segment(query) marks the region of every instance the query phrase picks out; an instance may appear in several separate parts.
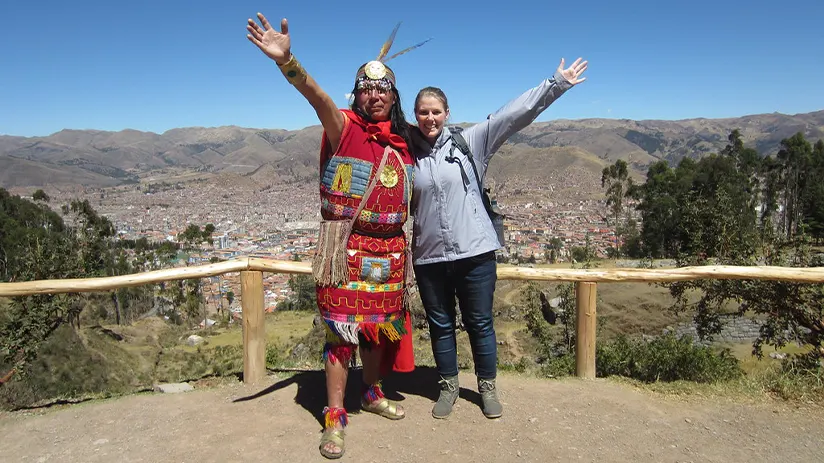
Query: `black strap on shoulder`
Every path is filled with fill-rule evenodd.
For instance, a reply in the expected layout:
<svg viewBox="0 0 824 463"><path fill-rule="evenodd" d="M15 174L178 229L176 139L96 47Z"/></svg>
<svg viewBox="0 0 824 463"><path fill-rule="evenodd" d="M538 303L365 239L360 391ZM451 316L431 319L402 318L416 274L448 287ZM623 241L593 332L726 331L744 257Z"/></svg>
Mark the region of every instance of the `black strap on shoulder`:
<svg viewBox="0 0 824 463"><path fill-rule="evenodd" d="M462 134L462 129L459 127L449 127L450 132L453 140L453 148L456 147L468 158L471 163L481 197L485 208L489 212L493 211L490 200L481 182L473 156L468 144Z"/></svg>
<svg viewBox="0 0 824 463"><path fill-rule="evenodd" d="M474 158L468 144L462 134L462 129L458 127L449 127L450 132L453 139L453 146L457 147L470 161L471 165L472 165L479 191L483 192L483 187L479 177Z"/></svg>

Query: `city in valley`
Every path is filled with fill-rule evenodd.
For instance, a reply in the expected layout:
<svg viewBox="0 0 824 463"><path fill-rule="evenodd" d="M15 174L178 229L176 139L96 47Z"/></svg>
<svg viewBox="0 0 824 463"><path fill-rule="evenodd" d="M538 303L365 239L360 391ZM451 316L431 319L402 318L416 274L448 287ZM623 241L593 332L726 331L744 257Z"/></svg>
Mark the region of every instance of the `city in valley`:
<svg viewBox="0 0 824 463"><path fill-rule="evenodd" d="M198 251L181 254L182 259L172 265L196 265L243 256L288 260L312 261L320 217L318 189L314 181L297 181L264 185L243 175L223 174L201 176L184 174L179 176L146 177L139 183L106 188L46 188L52 208L56 210L75 199L87 199L98 213L110 219L122 239L177 242L179 236L191 223L201 227L213 223L212 245L202 242ZM607 224L604 196L599 176L591 170L571 168L537 181L533 178L508 178L495 194L500 209L505 215L506 246L499 253L499 262L527 265L549 263L551 258L557 262L569 262L571 248L588 246L596 256L604 256L609 248L615 246L614 228ZM230 291L240 296L239 273L203 279L203 290L210 313L226 305L225 295ZM289 297L288 274L266 273L264 277L266 311L274 311L279 302ZM10 192L26 197L31 195L34 189L12 188ZM555 239L556 247L560 239L561 248L550 254L551 242ZM230 309L239 318L239 302L235 301Z"/></svg>

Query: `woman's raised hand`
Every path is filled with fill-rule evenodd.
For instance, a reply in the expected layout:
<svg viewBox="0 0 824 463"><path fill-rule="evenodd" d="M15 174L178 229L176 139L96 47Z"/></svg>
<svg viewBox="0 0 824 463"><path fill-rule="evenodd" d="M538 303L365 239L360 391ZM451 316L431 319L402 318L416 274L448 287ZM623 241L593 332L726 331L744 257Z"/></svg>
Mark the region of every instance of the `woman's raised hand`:
<svg viewBox="0 0 824 463"><path fill-rule="evenodd" d="M580 77L587 68L588 64L588 61L582 61L582 58L578 58L568 69L564 69L565 60L562 57L557 71L569 82L573 85L579 84L587 79Z"/></svg>

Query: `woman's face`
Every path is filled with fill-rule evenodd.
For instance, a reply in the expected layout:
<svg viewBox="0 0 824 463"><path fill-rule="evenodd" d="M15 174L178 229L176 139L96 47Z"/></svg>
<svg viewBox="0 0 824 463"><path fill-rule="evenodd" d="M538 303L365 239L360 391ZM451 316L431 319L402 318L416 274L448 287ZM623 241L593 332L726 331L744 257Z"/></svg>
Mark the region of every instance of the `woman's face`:
<svg viewBox="0 0 824 463"><path fill-rule="evenodd" d="M394 102L394 93L388 86L374 85L367 85L363 88L356 91L355 101L358 107L374 121L385 121L390 119L390 111Z"/></svg>
<svg viewBox="0 0 824 463"><path fill-rule="evenodd" d="M433 143L441 133L445 122L449 115L449 110L445 108L443 102L434 96L427 95L420 98L415 110L416 118L420 131L429 142Z"/></svg>

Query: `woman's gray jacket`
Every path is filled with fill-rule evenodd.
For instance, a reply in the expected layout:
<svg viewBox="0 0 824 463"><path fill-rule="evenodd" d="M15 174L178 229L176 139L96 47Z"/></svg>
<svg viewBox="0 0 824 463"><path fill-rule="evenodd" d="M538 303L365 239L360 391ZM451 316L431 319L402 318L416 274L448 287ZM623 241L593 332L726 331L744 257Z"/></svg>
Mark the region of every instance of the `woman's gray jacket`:
<svg viewBox="0 0 824 463"><path fill-rule="evenodd" d="M445 127L432 147L415 129L412 151L416 158L412 207L413 221L413 262L417 265L458 260L497 250L500 246L492 223L484 207L471 163L453 144L451 132ZM530 124L551 104L573 85L557 72L553 76L510 102L481 122L462 131L474 158L479 178L483 181L491 157L508 138Z"/></svg>

